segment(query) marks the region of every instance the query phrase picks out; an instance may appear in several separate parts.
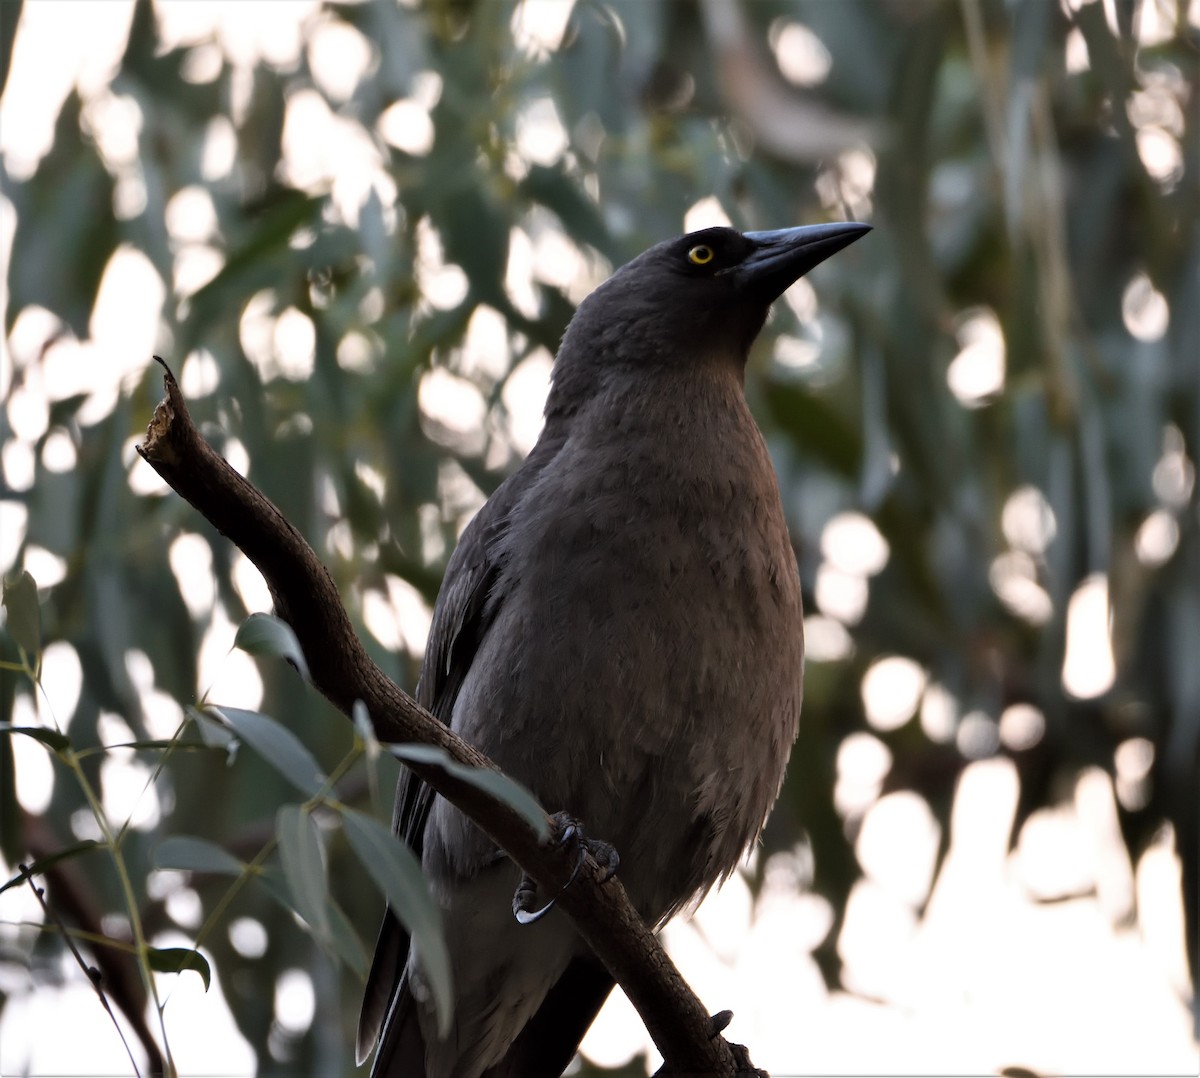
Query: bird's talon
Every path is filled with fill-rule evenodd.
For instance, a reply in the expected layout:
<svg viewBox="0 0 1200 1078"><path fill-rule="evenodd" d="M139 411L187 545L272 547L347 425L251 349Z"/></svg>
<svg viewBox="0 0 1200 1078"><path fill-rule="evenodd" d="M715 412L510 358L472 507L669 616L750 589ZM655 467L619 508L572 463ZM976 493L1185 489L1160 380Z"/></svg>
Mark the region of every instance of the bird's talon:
<svg viewBox="0 0 1200 1078"><path fill-rule="evenodd" d="M531 877L526 874L522 878L514 894L513 901L513 911L515 919L521 924L530 924L539 920L547 914L554 905L554 899L539 909L534 908L537 891L537 884Z"/></svg>
<svg viewBox="0 0 1200 1078"><path fill-rule="evenodd" d="M560 890L559 894L573 883L583 866L589 853L597 863L601 871L599 883L607 882L616 872L619 862L619 858L614 847L609 843L587 837L579 821L563 811L552 816L553 828L550 842L560 846L577 845L577 859L569 878ZM539 909L534 909L537 887L536 881L526 874L522 878L514 894L513 903L513 915L520 924L530 924L544 917L556 903L557 895Z"/></svg>
<svg viewBox="0 0 1200 1078"><path fill-rule="evenodd" d="M605 841L588 837L580 821L565 812L557 812L552 818L555 830L551 840L562 846L572 843L576 843L595 860L601 871L599 882L607 882L616 872L619 865L619 857L615 848L612 844Z"/></svg>
<svg viewBox="0 0 1200 1078"><path fill-rule="evenodd" d="M618 853L612 844L598 840L589 840L588 851L596 862L601 871L598 883L607 883L617 872L620 860Z"/></svg>

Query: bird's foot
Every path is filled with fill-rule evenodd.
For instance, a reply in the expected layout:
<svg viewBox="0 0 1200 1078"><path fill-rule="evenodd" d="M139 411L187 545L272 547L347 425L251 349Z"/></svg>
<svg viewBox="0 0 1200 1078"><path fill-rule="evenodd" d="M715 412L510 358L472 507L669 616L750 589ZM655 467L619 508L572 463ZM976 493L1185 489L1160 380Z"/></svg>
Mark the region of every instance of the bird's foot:
<svg viewBox="0 0 1200 1078"><path fill-rule="evenodd" d="M609 842L586 835L581 822L565 812L558 812L552 817L558 842L563 845L576 844L595 861L601 872L598 882L604 884L615 875L619 866L619 856L615 847Z"/></svg>
<svg viewBox="0 0 1200 1078"><path fill-rule="evenodd" d="M559 893L574 882L589 853L601 869L600 883L607 882L616 873L619 863L619 857L615 848L612 844L586 836L581 822L564 811L552 815L553 830L550 842L562 846L573 846L577 852L577 859L570 876ZM523 875L513 897L513 913L520 924L530 924L544 917L554 906L557 896L540 908L536 908L537 894L537 883L527 873Z"/></svg>

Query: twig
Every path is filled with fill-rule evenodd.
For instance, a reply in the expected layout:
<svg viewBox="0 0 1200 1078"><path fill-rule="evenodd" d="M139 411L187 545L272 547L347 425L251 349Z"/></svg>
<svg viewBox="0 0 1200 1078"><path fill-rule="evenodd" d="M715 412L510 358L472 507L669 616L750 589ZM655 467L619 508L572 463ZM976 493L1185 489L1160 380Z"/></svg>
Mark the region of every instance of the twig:
<svg viewBox="0 0 1200 1078"><path fill-rule="evenodd" d="M89 983L95 992L103 1008L108 1014L127 1053L135 1074L140 1078L141 1074L128 1042L123 1032L101 984L103 978L100 969L89 965L79 950L66 927L44 897L44 889L37 886L29 869L25 864L19 864L18 867L47 917L54 922L76 961L85 974Z"/></svg>
<svg viewBox="0 0 1200 1078"><path fill-rule="evenodd" d="M96 980L95 971L80 958L56 911L46 909L72 947L72 951L108 1009L101 983L126 1018L137 1037L146 1056L148 1072L152 1074L165 1074L165 1065L161 1050L145 1020L147 996L135 958L117 947L96 948L94 955L100 981ZM75 868L66 861L48 866L41 874L46 879L55 902L80 928L94 936L106 937L98 912L89 899L87 889ZM43 819L28 813L22 813L22 829L29 854L36 862L58 851L63 846ZM29 880L30 874L25 865L19 865L20 872ZM47 903L38 895L45 909Z"/></svg>

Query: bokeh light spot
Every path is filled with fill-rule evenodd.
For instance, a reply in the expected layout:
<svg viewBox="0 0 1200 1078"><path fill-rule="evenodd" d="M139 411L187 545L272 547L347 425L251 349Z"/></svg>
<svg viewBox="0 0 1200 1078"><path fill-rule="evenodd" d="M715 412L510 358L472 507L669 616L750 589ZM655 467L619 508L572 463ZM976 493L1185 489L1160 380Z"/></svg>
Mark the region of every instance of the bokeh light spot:
<svg viewBox="0 0 1200 1078"><path fill-rule="evenodd" d="M1109 629L1110 613L1107 575L1097 573L1088 577L1077 587L1068 604L1066 644L1061 683L1068 694L1081 699L1092 699L1102 695L1110 689L1115 679L1115 666Z"/></svg>
<svg viewBox="0 0 1200 1078"><path fill-rule="evenodd" d="M867 720L876 729L887 731L896 729L908 722L915 713L926 683L926 671L912 659L901 656L890 656L874 661L862 678L861 692Z"/></svg>

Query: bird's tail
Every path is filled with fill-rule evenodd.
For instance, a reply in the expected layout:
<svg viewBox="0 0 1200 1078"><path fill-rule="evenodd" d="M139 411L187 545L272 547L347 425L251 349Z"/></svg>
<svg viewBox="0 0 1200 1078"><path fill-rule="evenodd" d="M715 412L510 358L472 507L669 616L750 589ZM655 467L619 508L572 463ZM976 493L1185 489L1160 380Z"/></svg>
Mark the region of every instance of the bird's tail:
<svg viewBox="0 0 1200 1078"><path fill-rule="evenodd" d="M426 1047L418 1019L416 1008L405 977L397 989L395 998L385 1020L377 1054L372 1065L371 1078L423 1078L426 1074Z"/></svg>

